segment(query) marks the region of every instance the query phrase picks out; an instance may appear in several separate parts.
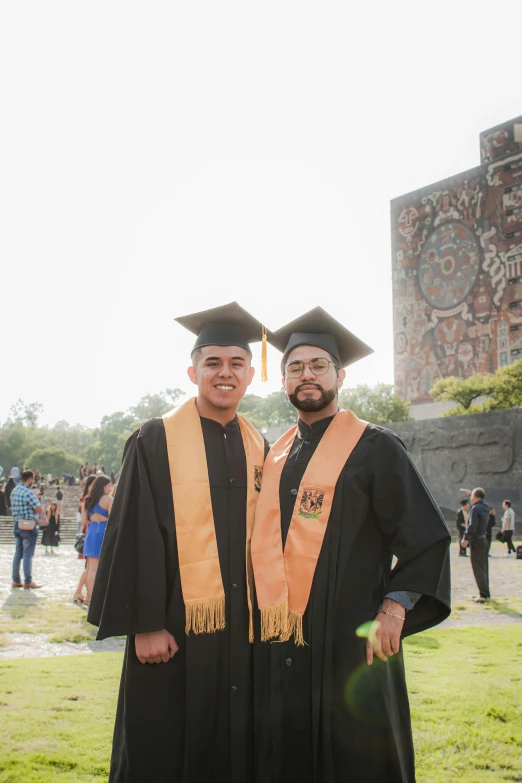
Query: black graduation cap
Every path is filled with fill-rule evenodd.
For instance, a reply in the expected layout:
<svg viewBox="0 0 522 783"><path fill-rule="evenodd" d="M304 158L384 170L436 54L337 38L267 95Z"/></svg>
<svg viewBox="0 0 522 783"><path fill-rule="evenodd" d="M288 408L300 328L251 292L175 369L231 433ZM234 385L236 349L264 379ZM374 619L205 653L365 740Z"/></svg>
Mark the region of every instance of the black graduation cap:
<svg viewBox="0 0 522 783"><path fill-rule="evenodd" d="M236 302L227 304L207 310L176 318L177 322L197 336L192 352L207 345L226 346L238 346L250 352L249 343L262 341L261 375L263 381L266 374L266 343L268 339L272 343L272 335L261 322L256 319Z"/></svg>
<svg viewBox="0 0 522 783"><path fill-rule="evenodd" d="M320 307L316 307L273 333L271 343L283 353L282 363L284 364L290 352L295 348L301 345L310 345L319 347L329 352L339 363L341 367L345 367L371 354L373 350Z"/></svg>

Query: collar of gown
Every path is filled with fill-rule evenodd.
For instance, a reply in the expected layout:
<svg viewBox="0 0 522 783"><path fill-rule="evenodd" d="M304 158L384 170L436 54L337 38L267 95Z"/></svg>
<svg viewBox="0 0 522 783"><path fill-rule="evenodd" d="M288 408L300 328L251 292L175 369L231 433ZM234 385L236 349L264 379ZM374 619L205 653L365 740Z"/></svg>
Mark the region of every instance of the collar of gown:
<svg viewBox="0 0 522 783"><path fill-rule="evenodd" d="M218 422L212 419L207 418L200 416L202 428L208 431L213 431L221 434L234 431L239 428L239 424L237 414L233 419L224 426Z"/></svg>
<svg viewBox="0 0 522 783"><path fill-rule="evenodd" d="M334 416L329 416L313 423L312 425L309 425L300 419L298 421L298 432L297 434L299 438L303 439L311 437L321 437L324 433L334 418Z"/></svg>

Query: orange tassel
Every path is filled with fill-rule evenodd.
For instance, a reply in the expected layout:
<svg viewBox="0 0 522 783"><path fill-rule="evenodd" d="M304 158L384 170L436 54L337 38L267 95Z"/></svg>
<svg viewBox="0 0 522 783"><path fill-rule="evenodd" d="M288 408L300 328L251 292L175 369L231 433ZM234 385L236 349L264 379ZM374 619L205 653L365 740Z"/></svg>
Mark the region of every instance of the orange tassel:
<svg viewBox="0 0 522 783"><path fill-rule="evenodd" d="M267 356L267 332L266 327L262 324L262 335L261 358L261 381L265 383L268 379Z"/></svg>

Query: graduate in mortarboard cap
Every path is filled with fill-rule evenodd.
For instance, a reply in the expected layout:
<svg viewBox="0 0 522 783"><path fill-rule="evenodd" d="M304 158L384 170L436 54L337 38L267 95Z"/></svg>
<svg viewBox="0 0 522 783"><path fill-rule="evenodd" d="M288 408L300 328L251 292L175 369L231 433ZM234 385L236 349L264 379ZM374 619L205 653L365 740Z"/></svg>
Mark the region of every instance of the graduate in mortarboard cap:
<svg viewBox="0 0 522 783"><path fill-rule="evenodd" d="M338 392L346 376L345 367L371 353L371 349L319 307L275 332L271 341L282 351L283 387L298 412L298 424L276 442L265 461L262 487L257 507L251 550L260 615L255 641L255 783L413 783L415 779L413 744L400 638L441 623L450 613L449 535L445 522L399 438L388 429L359 420L351 411L338 411ZM392 569L393 555L399 559Z"/></svg>
<svg viewBox="0 0 522 783"><path fill-rule="evenodd" d="M267 444L256 429L235 412L253 377L250 343L262 340L263 350L270 335L260 323L235 303L175 320L196 335L188 372L198 394L167 415L145 422L126 444L122 471L105 536L88 620L99 626L98 639L119 635L128 635L114 733L110 778L113 783L142 783L149 781L176 783L248 783L251 779L252 731L253 579L249 549Z"/></svg>

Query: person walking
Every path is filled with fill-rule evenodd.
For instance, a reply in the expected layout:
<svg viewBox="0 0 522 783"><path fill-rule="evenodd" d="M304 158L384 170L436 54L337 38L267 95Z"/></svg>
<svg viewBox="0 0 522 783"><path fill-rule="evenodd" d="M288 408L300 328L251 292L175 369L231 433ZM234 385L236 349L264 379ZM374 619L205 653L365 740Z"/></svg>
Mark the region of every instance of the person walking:
<svg viewBox="0 0 522 783"><path fill-rule="evenodd" d="M7 514L7 507L5 493L4 486L3 482L0 482L0 516L6 516Z"/></svg>
<svg viewBox="0 0 522 783"><path fill-rule="evenodd" d="M87 574L86 578L87 596L85 603L89 604L91 599L102 545L113 499L110 495L112 485L108 476L96 476L92 474L95 478L89 494L84 503L83 516L83 522L87 527L83 553L87 560Z"/></svg>
<svg viewBox="0 0 522 783"><path fill-rule="evenodd" d="M5 488L5 496L7 508L9 512L11 509L11 496L12 492L16 486L16 484L12 476L10 474Z"/></svg>
<svg viewBox="0 0 522 783"><path fill-rule="evenodd" d="M489 506L484 502L485 494L484 489L479 487L472 491L470 502L471 506L467 528L462 543L464 547L470 546L470 556L472 568L479 592L478 596L473 599L475 603L484 603L490 599L488 550L486 535L489 516Z"/></svg>
<svg viewBox="0 0 522 783"><path fill-rule="evenodd" d="M496 512L495 508L491 507L489 509L489 515L487 528L486 533L486 539L488 543L488 557L491 557L490 551L492 539L492 534L493 528L496 524Z"/></svg>
<svg viewBox="0 0 522 783"><path fill-rule="evenodd" d="M86 478L84 484L84 490L79 505L79 513L78 534L82 534L85 536L87 532L87 525L83 521L83 513L85 501L90 492L92 485L97 477L91 475ZM83 588L86 587L87 577L87 559L83 552L78 552L78 560L85 560L85 567L81 575L75 592L73 596L73 602L79 604L83 604L85 601L83 593Z"/></svg>
<svg viewBox="0 0 522 783"><path fill-rule="evenodd" d="M465 499L460 501L462 507L457 511L456 521L459 549L459 556L467 557L467 552L466 548L462 546L462 540L468 523L469 505L469 500Z"/></svg>
<svg viewBox="0 0 522 783"><path fill-rule="evenodd" d="M47 516L49 523L47 527L43 530L41 543L45 548L45 554L48 554L48 548L50 548L50 554L52 555L56 554L53 550L59 546L60 538L60 515L57 503L53 502L49 506L47 510Z"/></svg>
<svg viewBox="0 0 522 783"><path fill-rule="evenodd" d="M64 496L63 490L61 489L59 485L55 495L55 503L57 504L60 516L63 516Z"/></svg>
<svg viewBox="0 0 522 783"><path fill-rule="evenodd" d="M34 473L30 470L24 470L21 475L21 482L12 492L11 497L15 542L15 552L13 560L12 577L12 588L22 587L26 589L36 589L42 587L33 581L32 574L32 563L38 534L38 530L35 519L35 514L40 514L42 510L41 500L37 498L31 488L34 481ZM20 565L23 559L24 583L20 580Z"/></svg>
<svg viewBox="0 0 522 783"><path fill-rule="evenodd" d="M505 557L508 557L517 552L513 544L512 539L515 528L515 514L511 506L511 500L504 500L503 505L504 513L502 517L502 528L503 542L507 544L508 550Z"/></svg>
<svg viewBox="0 0 522 783"><path fill-rule="evenodd" d="M17 466L13 466L10 474L13 479L16 486L18 486L21 480L20 475L21 477L20 470Z"/></svg>

